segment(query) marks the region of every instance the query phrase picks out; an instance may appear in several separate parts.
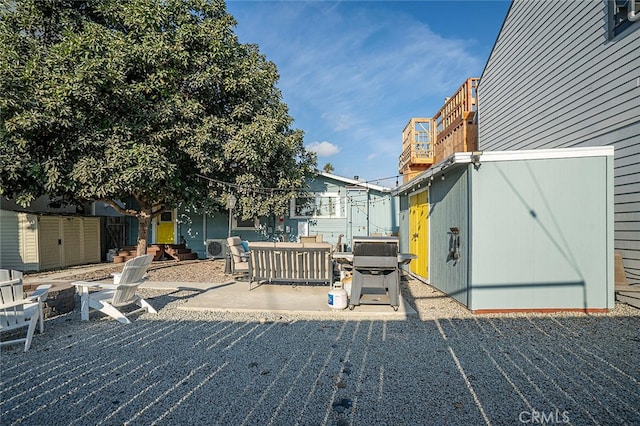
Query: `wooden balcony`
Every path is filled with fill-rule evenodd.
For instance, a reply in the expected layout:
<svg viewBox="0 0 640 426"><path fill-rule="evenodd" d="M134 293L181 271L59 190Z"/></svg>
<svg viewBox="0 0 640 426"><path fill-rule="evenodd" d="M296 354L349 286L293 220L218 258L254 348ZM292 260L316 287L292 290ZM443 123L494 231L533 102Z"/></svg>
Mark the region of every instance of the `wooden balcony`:
<svg viewBox="0 0 640 426"><path fill-rule="evenodd" d="M412 118L407 124L403 132L402 154L399 157L398 172L403 175L403 180L405 183L419 173L425 170L434 164L434 152L435 130L433 118Z"/></svg>
<svg viewBox="0 0 640 426"><path fill-rule="evenodd" d="M407 182L425 170L456 152L469 152L477 150L478 138L477 124L475 122L477 106L477 98L476 94L479 78L468 78L451 97L446 100L444 105L433 118L412 118L403 130L402 152L399 157L398 172L403 175L403 183Z"/></svg>
<svg viewBox="0 0 640 426"><path fill-rule="evenodd" d="M444 105L434 117L437 135L434 150L434 155L437 161L441 161L455 152L467 152L477 150L477 141L478 133L475 118L477 107L477 98L476 91L479 80L478 78L470 78L458 89L452 97L448 98Z"/></svg>
<svg viewBox="0 0 640 426"><path fill-rule="evenodd" d="M479 78L469 78L463 83L453 96L447 99L444 105L436 114L433 119L436 125L436 132L439 138L442 133L448 133L463 117L465 113L476 112L477 108L477 94L476 92Z"/></svg>

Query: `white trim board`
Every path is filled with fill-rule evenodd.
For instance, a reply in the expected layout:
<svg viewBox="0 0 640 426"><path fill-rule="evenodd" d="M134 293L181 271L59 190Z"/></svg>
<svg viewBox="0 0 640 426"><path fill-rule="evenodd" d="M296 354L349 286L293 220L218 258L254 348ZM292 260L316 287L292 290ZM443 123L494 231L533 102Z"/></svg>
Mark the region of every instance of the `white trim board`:
<svg viewBox="0 0 640 426"><path fill-rule="evenodd" d="M480 164L488 162L515 161L571 158L613 156L614 152L614 146L600 146L598 147L560 148L546 149L522 150L460 152L455 153L423 172L412 180L402 185L393 191L392 195L406 194L420 189L426 181L445 172L450 167L454 165L476 163Z"/></svg>
<svg viewBox="0 0 640 426"><path fill-rule="evenodd" d="M598 147L559 148L549 149L519 150L497 151L486 151L464 152L456 153L448 158L453 158L453 163L472 163L474 156L479 156L480 163L486 162L532 160L571 158L589 157L614 156L614 146L600 146Z"/></svg>

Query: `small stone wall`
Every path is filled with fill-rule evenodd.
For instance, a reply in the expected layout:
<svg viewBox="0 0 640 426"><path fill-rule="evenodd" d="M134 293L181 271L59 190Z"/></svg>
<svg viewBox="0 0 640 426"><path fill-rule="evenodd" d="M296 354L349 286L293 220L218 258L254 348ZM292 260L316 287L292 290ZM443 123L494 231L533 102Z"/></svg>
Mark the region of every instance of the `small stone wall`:
<svg viewBox="0 0 640 426"><path fill-rule="evenodd" d="M46 300L43 307L43 315L45 319L51 318L63 314L73 311L75 307L75 287L65 283L54 283L50 289ZM37 288L38 284L26 285L25 290L29 294Z"/></svg>

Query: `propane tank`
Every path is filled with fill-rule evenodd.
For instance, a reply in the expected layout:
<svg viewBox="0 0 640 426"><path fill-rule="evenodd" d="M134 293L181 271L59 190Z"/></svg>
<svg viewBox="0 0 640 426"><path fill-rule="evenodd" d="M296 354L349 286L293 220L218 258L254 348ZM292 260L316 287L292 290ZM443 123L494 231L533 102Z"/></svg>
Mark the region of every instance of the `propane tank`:
<svg viewBox="0 0 640 426"><path fill-rule="evenodd" d="M328 294L328 306L333 309L340 310L347 308L347 292L343 289L338 287L334 287Z"/></svg>

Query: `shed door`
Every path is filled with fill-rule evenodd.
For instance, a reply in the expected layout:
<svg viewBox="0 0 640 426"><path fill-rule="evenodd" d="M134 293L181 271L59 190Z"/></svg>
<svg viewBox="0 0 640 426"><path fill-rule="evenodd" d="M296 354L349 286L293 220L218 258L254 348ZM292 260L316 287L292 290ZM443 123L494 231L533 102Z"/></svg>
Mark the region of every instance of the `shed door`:
<svg viewBox="0 0 640 426"><path fill-rule="evenodd" d="M429 229L428 218L429 207L428 204L428 191L424 191L417 194L410 196L409 219L410 252L417 255L417 259L413 260L410 264L410 268L412 272L428 280L428 227Z"/></svg>
<svg viewBox="0 0 640 426"><path fill-rule="evenodd" d="M83 263L99 263L101 260L101 250L100 227L100 218L83 218L83 238L84 256Z"/></svg>
<svg viewBox="0 0 640 426"><path fill-rule="evenodd" d="M39 256L40 270L62 267L62 236L60 218L56 217L51 217L43 216L38 218L38 240Z"/></svg>
<svg viewBox="0 0 640 426"><path fill-rule="evenodd" d="M83 252L82 229L83 225L82 218L76 217L69 217L60 219L63 225L62 252L63 250L63 266L71 266L83 264L84 256Z"/></svg>

